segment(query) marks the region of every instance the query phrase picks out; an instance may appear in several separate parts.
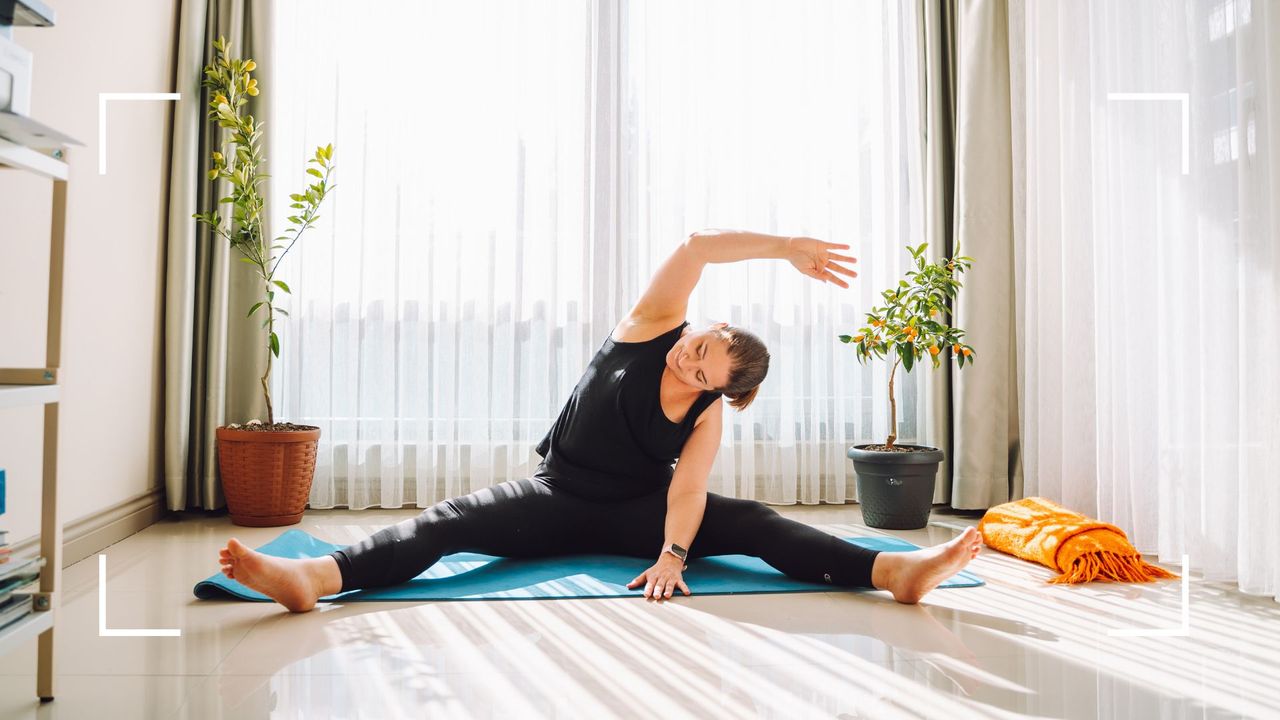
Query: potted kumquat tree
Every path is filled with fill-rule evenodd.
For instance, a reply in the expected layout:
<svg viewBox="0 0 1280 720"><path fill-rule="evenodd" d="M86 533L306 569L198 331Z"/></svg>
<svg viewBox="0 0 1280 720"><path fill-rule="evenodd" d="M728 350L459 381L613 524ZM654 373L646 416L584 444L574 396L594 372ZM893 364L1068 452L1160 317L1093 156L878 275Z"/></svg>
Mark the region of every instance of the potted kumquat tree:
<svg viewBox="0 0 1280 720"><path fill-rule="evenodd" d="M964 331L946 324L947 304L962 286L957 277L972 265L972 258L960 256L931 263L924 262L927 243L908 249L916 265L895 288L881 292L885 303L866 314L867 324L854 335L840 335L840 341L853 345L860 364L893 357L887 384L891 420L885 443L852 446L847 453L854 463L864 521L868 526L891 529L914 529L926 526L931 509L938 467L945 455L937 448L897 443L897 409L894 395L895 373L900 364L907 373L928 357L936 370L946 358L954 358L960 368L975 361L974 349L962 342Z"/></svg>

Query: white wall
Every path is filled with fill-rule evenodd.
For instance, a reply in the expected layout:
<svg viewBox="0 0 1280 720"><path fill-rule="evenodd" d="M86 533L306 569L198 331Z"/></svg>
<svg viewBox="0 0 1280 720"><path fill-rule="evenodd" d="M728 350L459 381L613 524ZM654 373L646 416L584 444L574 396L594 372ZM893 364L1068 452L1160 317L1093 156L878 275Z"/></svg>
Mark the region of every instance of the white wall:
<svg viewBox="0 0 1280 720"><path fill-rule="evenodd" d="M108 175L97 174L99 92L172 92L177 0L49 0L57 15L55 28L15 28L13 40L34 53L35 71L31 116L84 142L84 147L71 147L63 318L63 386L59 458L61 515L65 523L88 516L159 485L162 297L171 102L112 103L109 114ZM51 182L25 173L0 168L0 367L43 367ZM11 543L38 532L42 423L41 408L0 409L0 467L7 469L8 510L0 519L0 528L9 529Z"/></svg>

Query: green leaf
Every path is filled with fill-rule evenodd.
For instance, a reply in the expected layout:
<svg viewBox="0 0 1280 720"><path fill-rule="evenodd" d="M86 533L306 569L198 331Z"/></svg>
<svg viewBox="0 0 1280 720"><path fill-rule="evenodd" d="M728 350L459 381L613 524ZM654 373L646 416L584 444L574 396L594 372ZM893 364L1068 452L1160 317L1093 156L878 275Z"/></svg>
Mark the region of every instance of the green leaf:
<svg viewBox="0 0 1280 720"><path fill-rule="evenodd" d="M253 259L245 257L242 257L238 259L242 262L246 262L247 263L256 265L257 264Z"/></svg>
<svg viewBox="0 0 1280 720"><path fill-rule="evenodd" d="M288 312L282 308L278 307L273 307L273 311L286 317L290 316Z"/></svg>
<svg viewBox="0 0 1280 720"><path fill-rule="evenodd" d="M256 302L252 307L246 316L247 317L251 317L258 308L262 306L265 302Z"/></svg>
<svg viewBox="0 0 1280 720"><path fill-rule="evenodd" d="M268 299L273 302L274 298L274 291L268 291Z"/></svg>
<svg viewBox="0 0 1280 720"><path fill-rule="evenodd" d="M278 337L276 333L272 332L270 335L270 348L274 355L278 358L280 353L280 346Z"/></svg>
<svg viewBox="0 0 1280 720"><path fill-rule="evenodd" d="M284 282L280 280L273 280L272 282L287 293L291 294L291 291L288 285Z"/></svg>
<svg viewBox="0 0 1280 720"><path fill-rule="evenodd" d="M914 361L914 355L911 344L902 343L897 346L899 356L902 359L903 365L906 371L910 372L912 369Z"/></svg>
<svg viewBox="0 0 1280 720"><path fill-rule="evenodd" d="M311 175L312 175L318 178L323 178L323 174L319 170L315 168L307 168L306 172Z"/></svg>

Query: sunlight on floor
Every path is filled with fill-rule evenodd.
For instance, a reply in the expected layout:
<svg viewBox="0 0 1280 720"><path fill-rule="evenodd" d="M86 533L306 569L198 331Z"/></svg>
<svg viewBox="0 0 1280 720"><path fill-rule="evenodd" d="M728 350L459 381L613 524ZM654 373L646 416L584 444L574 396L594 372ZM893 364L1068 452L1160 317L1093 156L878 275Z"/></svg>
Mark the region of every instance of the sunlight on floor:
<svg viewBox="0 0 1280 720"><path fill-rule="evenodd" d="M283 530L236 528L224 517L164 521L108 549L109 627L181 627L181 638L97 638L96 556L68 568L58 643L58 700L39 709L34 697L34 645L0 660L0 717L194 718L325 717L576 717L801 718L1030 716L1051 717L1263 717L1280 715L1280 605L1192 579L1190 637L1111 637L1106 631L1126 627L1168 627L1180 624L1180 584L1048 586L1049 571L986 549L970 567L988 582L981 588L934 591L921 606L900 606L882 593L832 592L728 596L698 595L696 577L687 577L694 595L658 605L638 598L323 604L311 613L293 616L273 604L195 600L190 588L217 570L216 549L232 534L256 547ZM334 542L350 542L415 510L310 512L299 527ZM781 507L779 511L838 535L884 534L861 526L857 506ZM894 534L918 544L940 543L953 533L937 527ZM964 524L973 520L949 515L946 521Z"/></svg>

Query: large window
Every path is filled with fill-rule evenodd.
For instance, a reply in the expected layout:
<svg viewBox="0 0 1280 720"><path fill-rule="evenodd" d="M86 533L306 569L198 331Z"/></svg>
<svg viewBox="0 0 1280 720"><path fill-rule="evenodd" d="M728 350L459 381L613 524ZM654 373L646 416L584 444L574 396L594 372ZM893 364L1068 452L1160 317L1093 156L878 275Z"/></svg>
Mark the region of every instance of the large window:
<svg viewBox="0 0 1280 720"><path fill-rule="evenodd" d="M338 187L315 234L301 242L285 266L295 291L275 387L282 414L324 429L312 507L424 504L534 471L534 449L600 343L637 297L659 262L692 230L716 226L812 236L853 244L861 276L850 291L816 284L783 264L760 261L708 269L689 309L692 323L727 320L757 331L770 346L774 363L756 406L731 418L709 489L774 502L843 502L851 491L846 445L886 434L885 367L861 368L836 336L853 328L903 268L903 246L920 238L913 32L899 2L879 2L387 2L353 15L340 3L293 0L278 4L270 146L274 202L280 202L312 147L334 141ZM913 438L923 407L916 376L899 377L900 436Z"/></svg>

